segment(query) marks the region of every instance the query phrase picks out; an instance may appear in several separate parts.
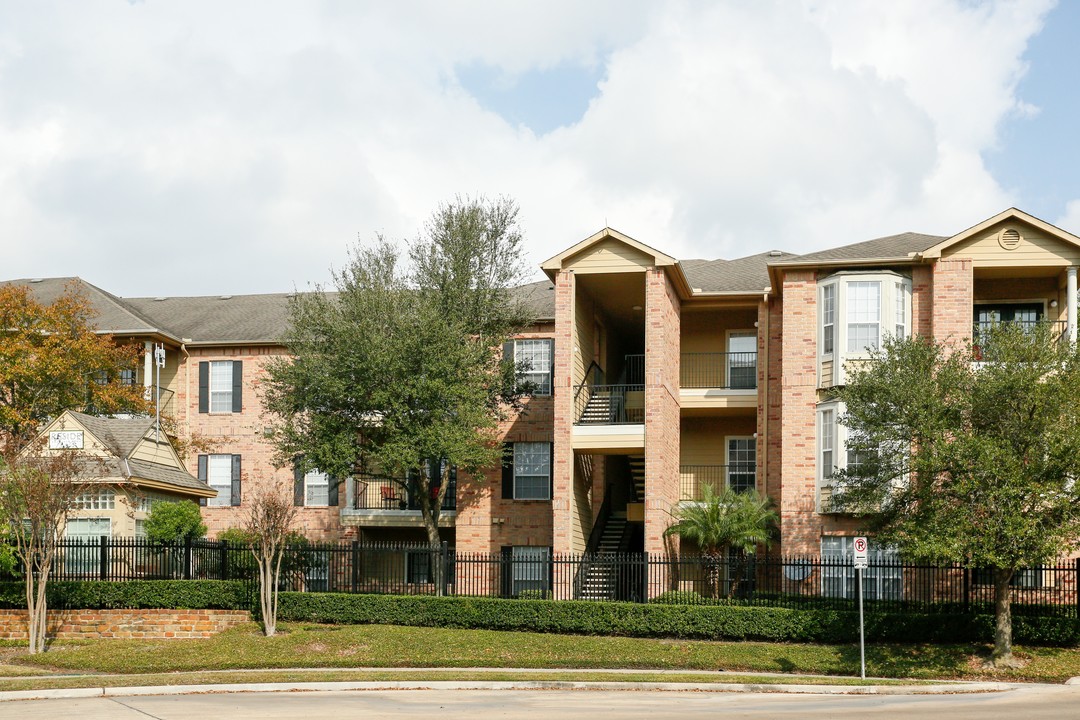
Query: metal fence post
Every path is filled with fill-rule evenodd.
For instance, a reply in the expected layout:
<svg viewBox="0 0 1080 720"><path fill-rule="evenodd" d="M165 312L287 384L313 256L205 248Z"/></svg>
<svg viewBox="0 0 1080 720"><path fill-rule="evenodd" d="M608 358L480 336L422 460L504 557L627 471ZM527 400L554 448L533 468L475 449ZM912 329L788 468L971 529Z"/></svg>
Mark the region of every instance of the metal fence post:
<svg viewBox="0 0 1080 720"><path fill-rule="evenodd" d="M99 557L99 579L104 581L108 579L108 564L109 566L108 546L109 536L102 535L100 536Z"/></svg>
<svg viewBox="0 0 1080 720"><path fill-rule="evenodd" d="M228 540L221 540L219 544L220 561L219 566L219 576L221 580L227 580L229 576Z"/></svg>
<svg viewBox="0 0 1080 720"><path fill-rule="evenodd" d="M190 534L185 540L184 551L183 572L183 579L188 580L192 578L192 568L193 540Z"/></svg>
<svg viewBox="0 0 1080 720"><path fill-rule="evenodd" d="M1080 558L1078 558L1073 562L1075 563L1074 590L1075 600L1078 616L1080 618Z"/></svg>
<svg viewBox="0 0 1080 720"><path fill-rule="evenodd" d="M970 595L971 573L971 569L966 566L963 569L963 605L965 613L970 612Z"/></svg>
<svg viewBox="0 0 1080 720"><path fill-rule="evenodd" d="M351 589L352 593L357 593L358 589L360 568L360 544L358 540L353 540L351 548Z"/></svg>
<svg viewBox="0 0 1080 720"><path fill-rule="evenodd" d="M649 600L649 572L650 568L649 561L649 552L644 552L641 557L642 557L641 595L640 602L647 603ZM670 572L670 566L667 570Z"/></svg>
<svg viewBox="0 0 1080 720"><path fill-rule="evenodd" d="M441 595L445 596L449 595L450 579L449 581L450 573L449 572L450 568L448 542L442 540L441 547L441 574L442 590Z"/></svg>

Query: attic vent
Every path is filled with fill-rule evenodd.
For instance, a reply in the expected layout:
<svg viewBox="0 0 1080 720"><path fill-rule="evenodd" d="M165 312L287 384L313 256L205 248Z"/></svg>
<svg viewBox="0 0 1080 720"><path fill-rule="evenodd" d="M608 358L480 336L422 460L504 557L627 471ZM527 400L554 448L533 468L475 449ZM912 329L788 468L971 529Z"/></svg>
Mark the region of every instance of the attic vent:
<svg viewBox="0 0 1080 720"><path fill-rule="evenodd" d="M156 297L152 299L156 302L158 302L164 301L168 298L164 297Z"/></svg>
<svg viewBox="0 0 1080 720"><path fill-rule="evenodd" d="M221 300L227 300L232 299L233 295L222 295L218 298Z"/></svg>
<svg viewBox="0 0 1080 720"><path fill-rule="evenodd" d="M40 283L42 282L42 278L35 278L28 281L31 283Z"/></svg>
<svg viewBox="0 0 1080 720"><path fill-rule="evenodd" d="M1002 248L1009 251L1016 249L1019 245L1022 238L1018 230L1014 228L1006 228L999 235L998 241Z"/></svg>
<svg viewBox="0 0 1080 720"><path fill-rule="evenodd" d="M773 250L769 252L769 256L774 257L778 257L783 255L783 252L778 250Z"/></svg>

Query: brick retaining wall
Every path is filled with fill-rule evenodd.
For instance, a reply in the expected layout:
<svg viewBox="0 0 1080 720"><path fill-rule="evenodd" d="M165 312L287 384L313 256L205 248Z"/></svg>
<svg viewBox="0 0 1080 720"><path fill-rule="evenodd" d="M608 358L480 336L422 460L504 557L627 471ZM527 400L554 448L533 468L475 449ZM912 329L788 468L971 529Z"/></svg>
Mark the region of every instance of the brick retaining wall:
<svg viewBox="0 0 1080 720"><path fill-rule="evenodd" d="M237 625L252 621L248 611L213 610L121 609L99 610L57 610L48 612L48 638L55 639L141 638L148 639L179 638L207 638ZM14 609L0 609L0 639L27 640L27 611Z"/></svg>

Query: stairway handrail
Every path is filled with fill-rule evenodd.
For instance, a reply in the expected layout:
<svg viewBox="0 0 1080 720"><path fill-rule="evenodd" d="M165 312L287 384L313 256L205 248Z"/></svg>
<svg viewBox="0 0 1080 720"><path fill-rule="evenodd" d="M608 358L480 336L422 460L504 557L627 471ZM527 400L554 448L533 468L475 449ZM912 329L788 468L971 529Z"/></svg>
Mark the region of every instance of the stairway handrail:
<svg viewBox="0 0 1080 720"><path fill-rule="evenodd" d="M611 505L612 485L606 485L605 494L588 540L585 553L582 557L574 580L573 597L576 599L580 598L582 589L592 558L596 553L604 529L611 515Z"/></svg>
<svg viewBox="0 0 1080 720"><path fill-rule="evenodd" d="M603 379L604 371L594 359L587 368L586 368L582 382L576 388L574 398L576 401L582 389L587 385L603 385ZM591 384L588 381L591 371L595 368L599 373L601 382L596 382L595 378Z"/></svg>

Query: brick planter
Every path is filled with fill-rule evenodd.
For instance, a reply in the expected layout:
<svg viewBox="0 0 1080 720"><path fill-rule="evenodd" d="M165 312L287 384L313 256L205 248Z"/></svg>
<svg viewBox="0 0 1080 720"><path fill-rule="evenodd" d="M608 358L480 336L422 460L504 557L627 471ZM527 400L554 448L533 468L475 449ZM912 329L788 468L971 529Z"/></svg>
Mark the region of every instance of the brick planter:
<svg viewBox="0 0 1080 720"><path fill-rule="evenodd" d="M121 609L99 610L60 610L48 612L48 638L55 639L141 638L146 639L182 638L207 638L237 625L252 621L248 611L213 610ZM26 610L0 609L0 639L27 640L27 614Z"/></svg>

